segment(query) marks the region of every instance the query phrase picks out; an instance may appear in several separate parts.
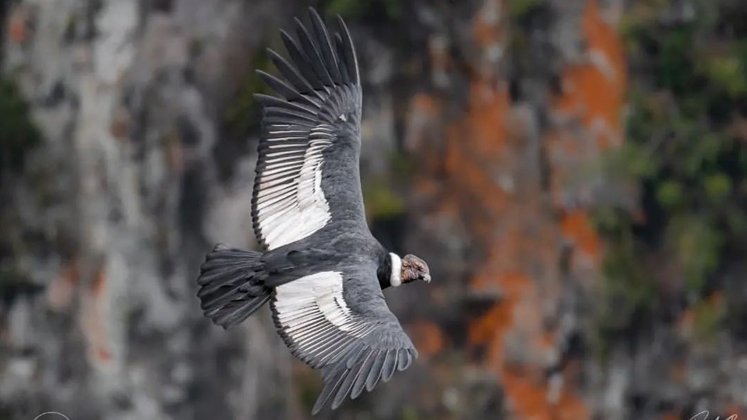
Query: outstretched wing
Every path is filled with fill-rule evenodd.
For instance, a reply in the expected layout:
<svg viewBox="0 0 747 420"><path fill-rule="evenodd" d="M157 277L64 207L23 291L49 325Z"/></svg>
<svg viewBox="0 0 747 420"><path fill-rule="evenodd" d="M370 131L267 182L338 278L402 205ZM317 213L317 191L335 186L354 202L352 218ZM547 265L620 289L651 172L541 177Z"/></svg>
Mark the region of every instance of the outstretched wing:
<svg viewBox="0 0 747 420"><path fill-rule="evenodd" d="M279 78L258 70L258 74L279 96L254 95L263 105L262 129L252 205L253 226L259 240L266 248L273 249L309 236L325 226L335 215L335 207L353 209L352 214L363 219L358 170L360 139L361 90L355 51L348 31L343 21L338 17L339 31L331 37L318 14L310 8L310 29L296 18L297 41L286 32L281 31L282 38L290 57L290 61L271 50L267 52L283 77ZM349 211L340 213L351 215Z"/></svg>
<svg viewBox="0 0 747 420"><path fill-rule="evenodd" d="M292 354L316 369L321 369L325 385L313 408L314 415L330 402L334 410L349 396L355 400L364 390L371 391L380 380L388 381L396 370L402 371L410 366L417 353L411 341L402 329L396 317L389 311L378 283L371 280L376 278L376 267L372 265L361 267L345 267L337 271L327 271L316 273L276 287L271 306L276 327Z"/></svg>

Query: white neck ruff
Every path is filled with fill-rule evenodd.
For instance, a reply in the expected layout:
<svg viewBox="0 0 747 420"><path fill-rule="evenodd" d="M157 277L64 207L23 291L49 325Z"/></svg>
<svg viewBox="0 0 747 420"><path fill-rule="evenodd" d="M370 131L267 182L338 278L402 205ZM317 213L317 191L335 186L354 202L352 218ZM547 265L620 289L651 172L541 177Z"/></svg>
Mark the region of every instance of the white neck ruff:
<svg viewBox="0 0 747 420"><path fill-rule="evenodd" d="M390 253L391 262L391 266L390 285L393 287L397 287L402 284L401 277L401 272L402 262L400 257L394 253Z"/></svg>

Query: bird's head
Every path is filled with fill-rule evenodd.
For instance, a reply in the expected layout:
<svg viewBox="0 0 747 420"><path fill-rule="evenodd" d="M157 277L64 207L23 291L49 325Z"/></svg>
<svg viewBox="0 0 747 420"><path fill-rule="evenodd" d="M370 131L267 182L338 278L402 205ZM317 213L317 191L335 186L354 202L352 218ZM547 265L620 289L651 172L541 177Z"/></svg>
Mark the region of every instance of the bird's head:
<svg viewBox="0 0 747 420"><path fill-rule="evenodd" d="M428 265L424 260L412 254L408 254L402 259L401 274L402 283L407 283L418 280L422 280L427 283L431 283L431 278Z"/></svg>

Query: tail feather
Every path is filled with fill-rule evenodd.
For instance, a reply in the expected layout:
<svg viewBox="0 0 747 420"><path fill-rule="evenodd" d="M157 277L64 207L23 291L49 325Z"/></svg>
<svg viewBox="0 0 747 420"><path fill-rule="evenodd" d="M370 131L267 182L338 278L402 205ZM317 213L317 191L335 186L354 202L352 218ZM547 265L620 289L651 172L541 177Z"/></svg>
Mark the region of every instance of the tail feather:
<svg viewBox="0 0 747 420"><path fill-rule="evenodd" d="M263 273L262 254L258 252L232 249L219 244L207 256L201 267L201 272L197 282L200 287L197 295L201 302L201 307L206 317L210 318L216 324L227 328L243 321L266 303L271 298L271 289L262 285Z"/></svg>
<svg viewBox="0 0 747 420"><path fill-rule="evenodd" d="M265 295L256 297L244 302L231 302L222 308L220 311L216 312L214 318L212 318L216 324L226 327L236 324L244 320L266 303L270 299L271 295Z"/></svg>

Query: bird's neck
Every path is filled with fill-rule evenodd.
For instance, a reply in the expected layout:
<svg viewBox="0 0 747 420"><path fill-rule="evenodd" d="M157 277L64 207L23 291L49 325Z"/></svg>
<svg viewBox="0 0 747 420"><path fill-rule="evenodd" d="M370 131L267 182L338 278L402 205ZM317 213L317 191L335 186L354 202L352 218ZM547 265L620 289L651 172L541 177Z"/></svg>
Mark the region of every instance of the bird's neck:
<svg viewBox="0 0 747 420"><path fill-rule="evenodd" d="M387 252L381 257L377 275L381 288L384 289L388 287L396 287L402 284L401 273L402 262L400 257L394 253Z"/></svg>

